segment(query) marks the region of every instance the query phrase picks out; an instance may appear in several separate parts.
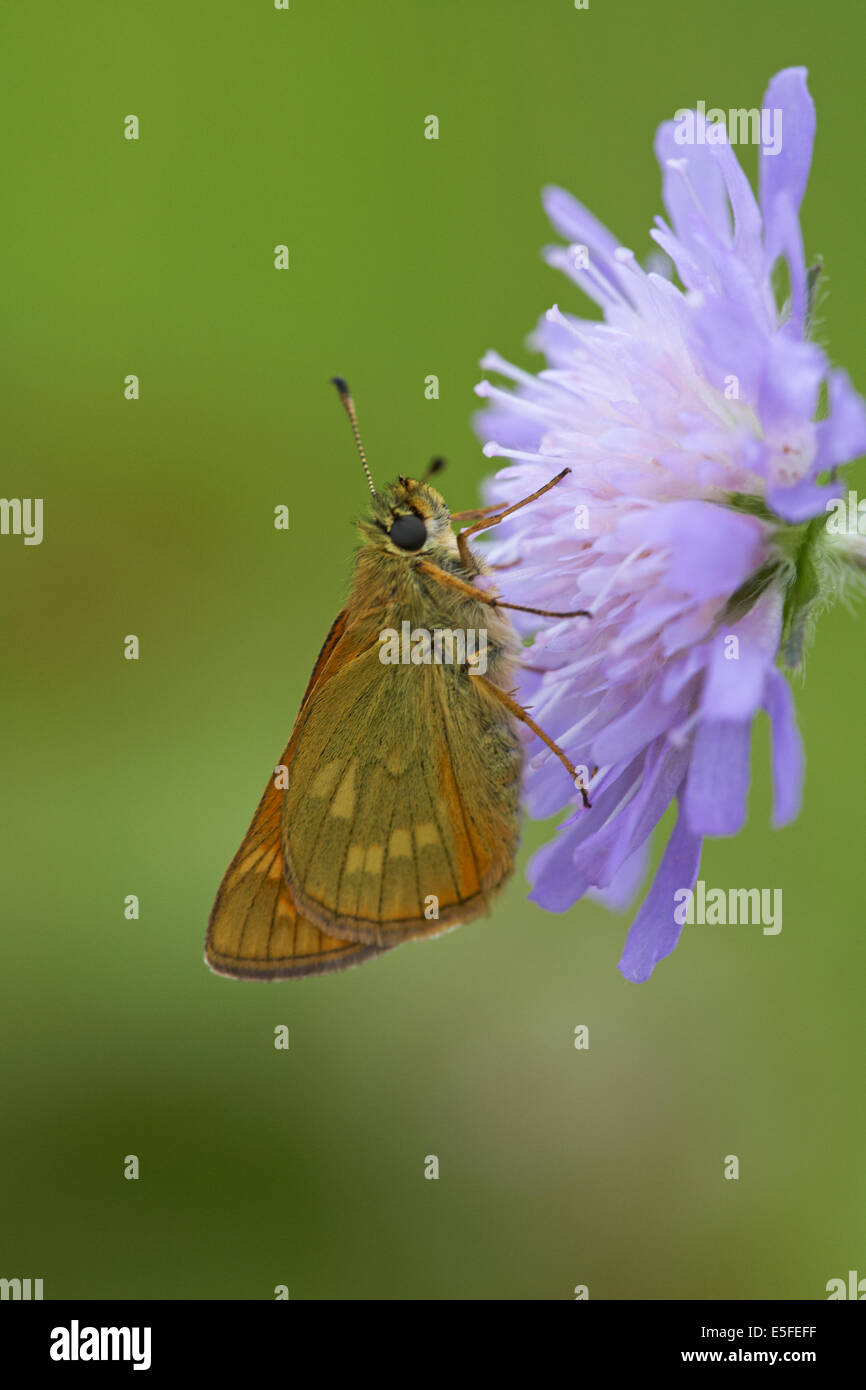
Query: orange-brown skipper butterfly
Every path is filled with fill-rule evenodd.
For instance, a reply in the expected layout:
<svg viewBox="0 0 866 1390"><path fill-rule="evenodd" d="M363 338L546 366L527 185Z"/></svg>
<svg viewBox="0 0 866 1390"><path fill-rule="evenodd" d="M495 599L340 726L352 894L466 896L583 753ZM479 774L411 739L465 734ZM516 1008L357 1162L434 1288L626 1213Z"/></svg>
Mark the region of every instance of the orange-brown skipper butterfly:
<svg viewBox="0 0 866 1390"><path fill-rule="evenodd" d="M523 721L553 750L589 805L584 785L571 762L509 694L520 644L504 610L509 608L556 618L573 616L507 604L473 582L488 569L468 545L469 536L489 528L558 484L568 469L516 505L451 515L442 497L427 481L404 478L376 493L367 463L348 386L338 377L334 381L347 411L372 495L369 513L357 523L362 536L349 600L330 628L310 679L287 747L265 790L249 830L224 876L209 920L204 958L215 972L236 978L275 980L341 970L413 939L433 936L487 912L491 898L512 873L518 838L522 749L517 726ZM473 523L455 535L450 523L465 520Z"/></svg>

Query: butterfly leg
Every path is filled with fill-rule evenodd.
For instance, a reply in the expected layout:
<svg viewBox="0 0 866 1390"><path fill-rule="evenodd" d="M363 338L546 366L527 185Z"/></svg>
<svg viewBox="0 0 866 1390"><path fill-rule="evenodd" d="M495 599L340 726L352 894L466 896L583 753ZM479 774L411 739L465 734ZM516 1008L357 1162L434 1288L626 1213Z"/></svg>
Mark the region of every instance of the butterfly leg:
<svg viewBox="0 0 866 1390"><path fill-rule="evenodd" d="M570 776L575 787L579 791L585 807L590 810L591 806L588 794L582 778L564 752L540 727L531 717L526 710L515 701L512 696L495 685L484 676L475 672L470 668L470 677L484 687L487 692L507 709L513 715L532 730L558 758Z"/></svg>
<svg viewBox="0 0 866 1390"><path fill-rule="evenodd" d="M447 587L454 588L467 595L494 608L503 608L553 618L567 618L579 616L592 617L588 610L575 610L568 612L557 612L506 602L496 595L480 589L446 570L441 569L427 560L418 558L414 563L416 570L433 578Z"/></svg>
<svg viewBox="0 0 866 1390"><path fill-rule="evenodd" d="M489 506L451 513L451 521L476 521L498 510L501 504L493 504Z"/></svg>
<svg viewBox="0 0 866 1390"><path fill-rule="evenodd" d="M515 512L541 496L559 483L565 476L571 472L570 468L565 468L543 486L520 501L504 509L496 515L482 518L458 533L456 538L461 559L467 568L471 568L470 553L468 547L468 538L475 533L483 531L498 524ZM485 512L496 509L484 508Z"/></svg>
<svg viewBox="0 0 866 1390"><path fill-rule="evenodd" d="M496 596L480 589L420 557L414 562L416 570L434 579L445 586L453 588L493 608L509 608L552 617L591 616L586 610L579 610L574 613L561 614L505 603ZM531 728L556 755L569 773L574 784L580 792L585 806L590 807L587 791L573 766L565 754L544 732L512 697L484 677L470 669L471 678L478 681L517 718Z"/></svg>

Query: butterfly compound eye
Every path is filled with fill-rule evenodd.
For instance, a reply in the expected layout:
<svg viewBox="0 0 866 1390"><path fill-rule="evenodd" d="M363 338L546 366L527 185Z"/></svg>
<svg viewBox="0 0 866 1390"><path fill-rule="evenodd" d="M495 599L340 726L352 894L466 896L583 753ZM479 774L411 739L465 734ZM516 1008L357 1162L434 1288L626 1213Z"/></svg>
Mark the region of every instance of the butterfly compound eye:
<svg viewBox="0 0 866 1390"><path fill-rule="evenodd" d="M415 551L421 548L427 539L427 530L424 521L418 516L414 514L407 514L396 518L389 531L389 537L399 547L408 551Z"/></svg>

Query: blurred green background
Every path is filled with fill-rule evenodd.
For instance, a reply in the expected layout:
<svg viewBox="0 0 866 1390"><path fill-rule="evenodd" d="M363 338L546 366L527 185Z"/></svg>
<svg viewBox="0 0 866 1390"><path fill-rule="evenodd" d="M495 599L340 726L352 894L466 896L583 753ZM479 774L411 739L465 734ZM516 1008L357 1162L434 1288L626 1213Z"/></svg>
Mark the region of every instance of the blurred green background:
<svg viewBox="0 0 866 1390"><path fill-rule="evenodd" d="M45 6L11 0L4 7L3 495L45 497L45 542L0 539L3 652L2 1033L4 1056L0 1276L43 1277L46 1297L269 1298L280 1283L297 1299L567 1299L584 1283L593 1298L825 1297L826 1280L866 1266L864 1207L862 809L863 629L841 608L823 620L797 700L809 756L806 807L794 828L770 832L766 726L759 727L749 825L740 838L708 845L701 874L708 883L783 887L784 930L691 928L648 985L628 985L615 969L628 921L588 902L557 918L526 902L523 863L546 827L528 826L522 866L490 919L340 975L272 986L217 979L202 964L203 933L215 890L286 739L320 643L346 592L364 484L329 377L343 372L354 388L373 474L382 480L446 453L451 507L472 506L488 466L470 427L480 355L491 346L531 366L524 336L550 302L593 312L538 256L549 237L538 194L548 180L567 185L643 257L661 186L650 143L657 124L681 105L755 106L776 69L805 62L818 109L816 161L804 212L806 245L829 269L822 327L833 357L866 389L863 323L862 6L796 0L704 6L447 0L294 0L286 13L266 1ZM140 636L141 660L123 660L125 634ZM740 1181L723 1180L724 1155L740 1156ZM276 243L290 246L290 271L272 268ZM277 503L292 509L287 534L271 525ZM273 1049L275 1025L291 1028L290 1052ZM141 400L124 400L126 374L140 375ZM424 1181L424 1156L440 1157L440 1181ZM140 117L140 141L123 139L125 115ZM128 893L140 895L141 920L123 919ZM142 1162L138 1183L121 1176L128 1153ZM440 375L440 400L424 399L426 374ZM423 139L426 115L440 117L439 142ZM579 1023L590 1026L590 1051L572 1046Z"/></svg>

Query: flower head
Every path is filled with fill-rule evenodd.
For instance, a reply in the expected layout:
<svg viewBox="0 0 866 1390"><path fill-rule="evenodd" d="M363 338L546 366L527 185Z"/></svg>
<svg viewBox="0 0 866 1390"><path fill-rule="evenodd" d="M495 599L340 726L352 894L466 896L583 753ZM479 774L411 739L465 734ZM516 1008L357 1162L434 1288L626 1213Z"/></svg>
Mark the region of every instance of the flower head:
<svg viewBox="0 0 866 1390"><path fill-rule="evenodd" d="M763 105L782 112L782 148L761 150L758 202L721 128L693 124L699 143L681 145L674 122L661 125L656 142L670 223L658 217L652 234L681 281L644 269L588 211L560 189L546 191L546 212L570 246L550 248L546 256L602 308L603 322L583 320L551 308L533 338L549 365L535 376L490 353L482 365L513 382L507 391L483 381L476 390L490 402L480 419L486 454L513 460L489 485L491 500L513 503L568 465L567 480L498 527L488 552L505 599L547 609L589 609L593 618L558 621L537 633L521 678L521 697L535 719L590 775L591 810L574 793L574 810L529 866L535 902L562 911L590 890L617 907L631 900L645 876L650 834L675 798L679 814L656 876L628 935L620 968L629 979L644 980L680 937L677 891L695 887L703 837L736 833L745 821L752 719L762 707L771 716L776 825L798 813L804 762L789 688L776 662L799 663L806 625L823 591L825 508L837 467L866 451L866 409L846 377L807 336L816 272L806 268L798 217L810 166L815 119L803 68L776 74ZM548 817L563 806L562 768L539 741L532 743L526 788L530 813Z"/></svg>

